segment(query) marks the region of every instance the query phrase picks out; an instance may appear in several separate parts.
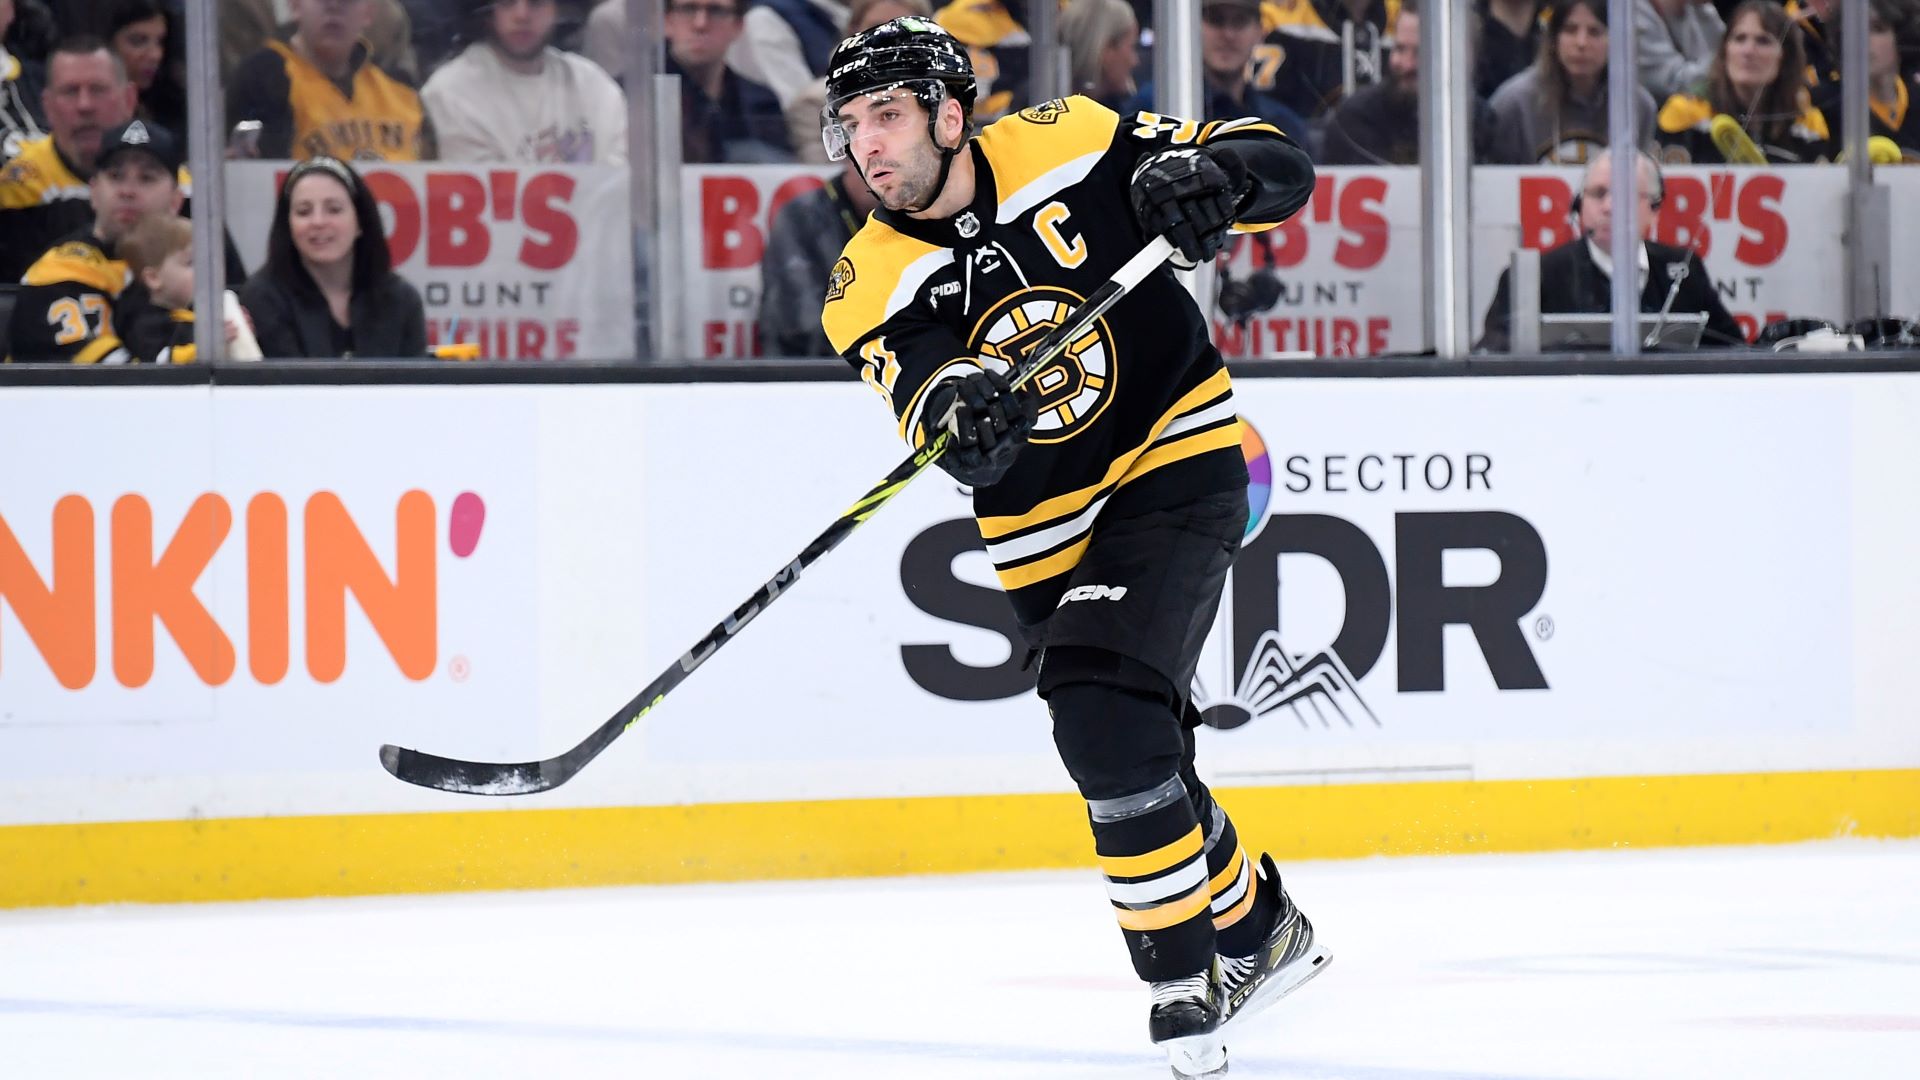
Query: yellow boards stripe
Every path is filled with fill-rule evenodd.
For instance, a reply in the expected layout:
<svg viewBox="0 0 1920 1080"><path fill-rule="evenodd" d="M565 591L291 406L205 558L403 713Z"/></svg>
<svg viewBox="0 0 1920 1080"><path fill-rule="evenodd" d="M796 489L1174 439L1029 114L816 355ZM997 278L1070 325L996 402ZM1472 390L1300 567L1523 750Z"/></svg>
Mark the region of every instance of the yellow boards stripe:
<svg viewBox="0 0 1920 1080"><path fill-rule="evenodd" d="M0 826L0 908L120 902L168 902L1078 868L1094 866L1083 799L1071 792L1060 793L324 816L290 816ZM1215 789L1240 831L1280 860L1785 842L1836 838L1920 837L1920 768L1849 771L1300 785Z"/></svg>
<svg viewBox="0 0 1920 1080"><path fill-rule="evenodd" d="M1138 878L1160 873L1172 869L1193 855L1200 852L1204 843L1200 827L1196 824L1190 832L1178 839L1150 852L1132 856L1097 856L1102 872L1111 877Z"/></svg>

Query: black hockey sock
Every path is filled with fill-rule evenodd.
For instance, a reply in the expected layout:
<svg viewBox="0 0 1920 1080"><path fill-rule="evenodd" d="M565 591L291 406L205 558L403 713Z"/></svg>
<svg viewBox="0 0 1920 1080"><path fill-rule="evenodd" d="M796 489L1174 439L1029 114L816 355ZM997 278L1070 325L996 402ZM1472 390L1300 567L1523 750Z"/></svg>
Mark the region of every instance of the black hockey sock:
<svg viewBox="0 0 1920 1080"><path fill-rule="evenodd" d="M1103 806L1120 800L1089 801L1098 860L1136 972L1145 981L1161 981L1184 977L1208 968L1215 950L1203 831L1178 776L1163 784L1169 797L1147 812L1103 821Z"/></svg>
<svg viewBox="0 0 1920 1080"><path fill-rule="evenodd" d="M1200 800L1207 829L1206 852L1212 920L1216 932L1217 950L1222 956L1237 957L1250 955L1260 948L1274 916L1272 899L1257 888L1258 882L1253 863L1242 846L1231 820L1203 786Z"/></svg>

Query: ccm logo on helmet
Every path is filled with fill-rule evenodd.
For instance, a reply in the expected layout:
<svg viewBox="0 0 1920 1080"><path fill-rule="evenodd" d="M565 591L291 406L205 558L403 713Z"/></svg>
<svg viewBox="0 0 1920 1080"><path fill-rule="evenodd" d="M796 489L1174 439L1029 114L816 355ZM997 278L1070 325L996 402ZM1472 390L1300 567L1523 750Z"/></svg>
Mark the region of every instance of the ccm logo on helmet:
<svg viewBox="0 0 1920 1080"><path fill-rule="evenodd" d="M1106 600L1119 601L1127 594L1127 586L1111 587L1100 585L1085 585L1068 590L1062 597L1057 607L1076 601L1091 600Z"/></svg>

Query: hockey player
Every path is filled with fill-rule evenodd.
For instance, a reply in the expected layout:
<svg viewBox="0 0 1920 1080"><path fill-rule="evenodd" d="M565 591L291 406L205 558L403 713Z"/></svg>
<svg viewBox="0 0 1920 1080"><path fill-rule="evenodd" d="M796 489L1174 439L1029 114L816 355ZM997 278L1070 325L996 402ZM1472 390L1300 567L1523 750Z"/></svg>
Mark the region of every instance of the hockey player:
<svg viewBox="0 0 1920 1080"><path fill-rule="evenodd" d="M1049 704L1058 752L1087 803L1096 854L1136 972L1152 985L1149 1031L1182 1076L1225 1069L1223 1024L1274 1000L1317 972L1329 959L1265 855L1256 868L1195 769L1191 677L1248 518L1246 471L1229 379L1198 305L1162 267L1018 392L1007 372L1154 234L1168 235L1186 266L1213 258L1230 232L1269 229L1300 209L1313 190L1313 166L1291 138L1255 118L1202 123L1144 112L1124 117L1082 96L1028 107L967 138L976 85L965 48L929 20L903 17L841 42L830 61L823 135L831 158L851 157L880 206L846 247L830 277L821 320L831 342L894 411L902 437L917 446L944 429L954 436L939 464L973 492L986 549L1039 663L1038 692Z"/></svg>

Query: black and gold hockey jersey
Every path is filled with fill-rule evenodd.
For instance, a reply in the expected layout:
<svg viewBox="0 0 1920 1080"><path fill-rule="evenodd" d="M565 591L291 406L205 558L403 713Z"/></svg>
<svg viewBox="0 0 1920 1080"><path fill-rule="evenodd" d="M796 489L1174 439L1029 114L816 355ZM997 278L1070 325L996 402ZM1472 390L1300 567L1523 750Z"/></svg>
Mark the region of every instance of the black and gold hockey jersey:
<svg viewBox="0 0 1920 1080"><path fill-rule="evenodd" d="M116 332L114 317L115 306L128 286L129 268L88 231L67 238L44 253L27 271L10 319L10 362L126 363L133 359Z"/></svg>
<svg viewBox="0 0 1920 1080"><path fill-rule="evenodd" d="M53 245L76 231L89 231L94 220L89 184L59 151L50 135L27 141L19 155L0 169L0 282L18 283L29 266ZM190 176L183 165L177 175L183 194L191 194Z"/></svg>
<svg viewBox="0 0 1920 1080"><path fill-rule="evenodd" d="M1712 122L1716 114L1713 105L1706 99L1688 94L1676 94L1669 98L1658 114L1656 138L1660 160L1667 164L1715 164L1727 161L1712 138ZM1743 118L1750 138L1769 164L1803 164L1830 161L1834 151L1825 115L1802 93L1801 112L1785 123L1757 118Z"/></svg>
<svg viewBox="0 0 1920 1080"><path fill-rule="evenodd" d="M1350 55L1357 87L1383 81L1387 75L1385 58L1388 33L1399 12L1400 0L1369 0L1362 17L1353 18L1345 0L1262 0L1261 17L1266 36L1252 58L1252 82L1255 88L1272 94L1302 116L1312 118L1329 110L1343 98L1346 69ZM1351 28L1351 50L1344 35Z"/></svg>
<svg viewBox="0 0 1920 1080"><path fill-rule="evenodd" d="M248 58L235 72L228 92L227 121L258 120L262 125L259 150L262 157L303 159L324 154L345 160L412 161L430 157L431 135L418 92L370 61L365 43L355 47L352 73L345 82L335 82L281 40L269 40L265 49Z"/></svg>
<svg viewBox="0 0 1920 1080"><path fill-rule="evenodd" d="M833 345L893 409L903 439L917 445L926 392L941 378L979 365L1004 371L1016 364L1145 244L1129 199L1132 174L1142 154L1181 145L1250 140L1293 146L1277 128L1252 118L1204 123L1142 112L1125 116L1078 95L1025 109L987 127L968 144L975 173L975 197L967 210L942 220L920 220L882 208L848 244L830 277L821 321ZM1029 444L1002 481L974 492L975 513L989 554L1023 624L1036 625L1052 611L1100 516L1138 513L1247 483L1230 381L1199 307L1165 266L1149 277L1026 386L1038 394L1039 418ZM1312 189L1311 169L1300 156L1301 172L1255 200L1240 231L1269 229L1303 205Z"/></svg>

